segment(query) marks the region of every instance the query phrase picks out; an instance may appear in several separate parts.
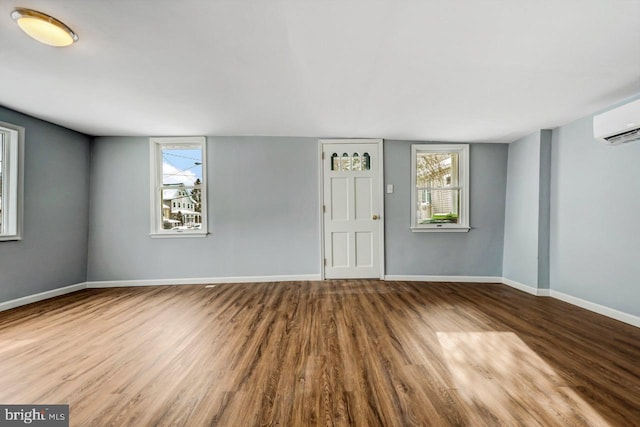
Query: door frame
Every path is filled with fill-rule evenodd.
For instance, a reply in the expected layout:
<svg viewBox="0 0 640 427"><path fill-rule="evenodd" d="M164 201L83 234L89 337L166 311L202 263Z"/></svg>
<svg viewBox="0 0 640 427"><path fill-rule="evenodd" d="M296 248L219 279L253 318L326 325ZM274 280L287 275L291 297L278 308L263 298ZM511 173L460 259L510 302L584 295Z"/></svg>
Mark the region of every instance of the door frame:
<svg viewBox="0 0 640 427"><path fill-rule="evenodd" d="M384 231L385 216L384 201L384 150L384 139L379 139L363 138L361 139L319 139L318 142L318 189L320 233L320 280L325 280L325 269L324 260L325 256L324 227L324 214L323 210L324 200L324 181L323 148L325 144L349 144L366 143L378 145L378 156L379 186L378 190L379 194L379 199L380 221L378 221L379 233L379 276L380 280L384 280L385 274L385 254Z"/></svg>

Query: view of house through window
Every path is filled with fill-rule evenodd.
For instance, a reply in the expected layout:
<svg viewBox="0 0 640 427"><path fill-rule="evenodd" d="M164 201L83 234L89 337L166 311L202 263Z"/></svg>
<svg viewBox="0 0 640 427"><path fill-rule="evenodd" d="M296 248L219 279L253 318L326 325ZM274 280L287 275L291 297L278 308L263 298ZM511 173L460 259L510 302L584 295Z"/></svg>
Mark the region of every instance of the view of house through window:
<svg viewBox="0 0 640 427"><path fill-rule="evenodd" d="M413 231L468 231L468 172L469 148L468 144L456 144L436 145L422 144L412 146L412 220L411 227Z"/></svg>
<svg viewBox="0 0 640 427"><path fill-rule="evenodd" d="M162 229L200 229L202 222L202 150L190 148L162 148L162 179L163 187L161 191L162 203Z"/></svg>
<svg viewBox="0 0 640 427"><path fill-rule="evenodd" d="M459 158L458 153L417 153L417 178L418 202L417 223L422 224L445 223L458 223L458 217L460 202L460 190L458 184L458 168Z"/></svg>
<svg viewBox="0 0 640 427"><path fill-rule="evenodd" d="M152 189L155 193L152 211L152 234L172 234L176 233L193 234L199 234L206 233L205 193L206 178L205 153L205 139L198 137L187 137L183 138L151 138L152 162L152 174L153 178Z"/></svg>

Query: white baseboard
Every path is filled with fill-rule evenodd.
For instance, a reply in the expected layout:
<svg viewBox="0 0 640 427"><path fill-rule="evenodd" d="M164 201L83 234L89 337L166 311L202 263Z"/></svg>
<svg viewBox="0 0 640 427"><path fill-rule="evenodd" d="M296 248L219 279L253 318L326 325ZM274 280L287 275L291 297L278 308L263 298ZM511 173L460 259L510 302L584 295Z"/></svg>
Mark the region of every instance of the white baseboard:
<svg viewBox="0 0 640 427"><path fill-rule="evenodd" d="M22 306L47 299L81 290L87 288L87 282L76 284L55 289L31 295L0 303L0 311L3 311Z"/></svg>
<svg viewBox="0 0 640 427"><path fill-rule="evenodd" d="M489 283L502 283L502 277L482 276L442 276L420 275L386 275L383 280L392 281L409 281L432 282L456 282Z"/></svg>
<svg viewBox="0 0 640 427"><path fill-rule="evenodd" d="M533 295L538 296L550 296L550 289L540 289L536 287L527 285L507 278L501 278L501 283L514 288Z"/></svg>
<svg viewBox="0 0 640 427"><path fill-rule="evenodd" d="M551 290L551 297L552 297L577 306L620 321L640 328L640 317L614 309L595 303L553 290Z"/></svg>
<svg viewBox="0 0 640 427"><path fill-rule="evenodd" d="M196 284L265 282L306 281L316 281L321 280L320 274L310 274L308 275L249 276L176 279L128 280L106 281L93 281L80 283L43 292L0 303L0 312L32 303L78 291L87 288L100 288L146 286ZM505 278L490 276L439 276L417 275L386 275L384 280L395 281L452 282L483 283L501 283L533 295L551 297L640 328L640 317L550 289L540 289Z"/></svg>
<svg viewBox="0 0 640 427"><path fill-rule="evenodd" d="M387 275L384 280L411 281L438 282L463 282L486 283L501 283L511 287L535 296L555 298L571 304L640 328L640 317L588 301L550 289L541 289L502 277L484 276L438 276L416 275Z"/></svg>
<svg viewBox="0 0 640 427"><path fill-rule="evenodd" d="M545 288L547 289L538 289L536 295L538 296L547 297L551 297L551 289Z"/></svg>
<svg viewBox="0 0 640 427"><path fill-rule="evenodd" d="M200 284L237 283L264 282L306 281L314 281L321 280L319 274L310 274L308 275L285 275L263 276L248 276L226 277L192 278L170 279L132 280L100 281L91 281L87 282L87 288L100 288L123 287L146 286L177 285Z"/></svg>

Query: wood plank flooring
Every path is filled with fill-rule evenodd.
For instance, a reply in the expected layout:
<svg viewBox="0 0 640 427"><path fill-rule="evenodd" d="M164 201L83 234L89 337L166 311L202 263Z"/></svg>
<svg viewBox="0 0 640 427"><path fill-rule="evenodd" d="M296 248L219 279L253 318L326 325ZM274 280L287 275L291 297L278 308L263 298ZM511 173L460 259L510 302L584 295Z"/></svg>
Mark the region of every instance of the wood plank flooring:
<svg viewBox="0 0 640 427"><path fill-rule="evenodd" d="M91 289L0 313L0 403L69 403L71 426L263 426L350 426L627 426L640 425L640 329L598 315L550 298L537 298L498 284L383 282L371 279L315 282L223 284L208 289L201 285L102 289Z"/></svg>

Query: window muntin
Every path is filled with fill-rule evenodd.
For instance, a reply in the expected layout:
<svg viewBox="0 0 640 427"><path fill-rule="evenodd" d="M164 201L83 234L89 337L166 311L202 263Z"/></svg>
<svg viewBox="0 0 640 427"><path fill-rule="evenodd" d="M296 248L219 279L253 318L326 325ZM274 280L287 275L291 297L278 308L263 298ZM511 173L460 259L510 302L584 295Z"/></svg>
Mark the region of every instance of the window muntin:
<svg viewBox="0 0 640 427"><path fill-rule="evenodd" d="M412 176L411 227L412 231L469 231L469 214L468 171L469 149L468 144L457 144L435 145L422 144L412 146Z"/></svg>
<svg viewBox="0 0 640 427"><path fill-rule="evenodd" d="M152 197L151 220L151 233L153 237L192 236L203 236L207 234L206 219L206 143L205 137L185 137L181 138L151 138L151 173Z"/></svg>
<svg viewBox="0 0 640 427"><path fill-rule="evenodd" d="M15 240L20 240L22 231L22 199L23 149L24 129L19 127L4 123L0 123L0 241Z"/></svg>

